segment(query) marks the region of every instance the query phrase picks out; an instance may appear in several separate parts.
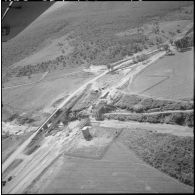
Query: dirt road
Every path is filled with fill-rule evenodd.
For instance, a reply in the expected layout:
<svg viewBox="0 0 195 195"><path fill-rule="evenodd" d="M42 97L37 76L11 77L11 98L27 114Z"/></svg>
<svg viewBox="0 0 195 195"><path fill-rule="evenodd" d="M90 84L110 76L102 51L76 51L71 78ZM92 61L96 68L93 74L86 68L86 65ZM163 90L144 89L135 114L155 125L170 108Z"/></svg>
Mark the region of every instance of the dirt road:
<svg viewBox="0 0 195 195"><path fill-rule="evenodd" d="M91 118L92 125L93 124L97 124L101 126L102 127L122 128L127 128L130 130L141 129L146 130L146 129L154 132L163 133L169 133L178 136L188 136L193 137L194 135L193 130L194 129L186 126L175 125L167 124L158 124L143 122L142 123L135 121L127 121L109 120L105 119L104 121L96 121L95 119Z"/></svg>

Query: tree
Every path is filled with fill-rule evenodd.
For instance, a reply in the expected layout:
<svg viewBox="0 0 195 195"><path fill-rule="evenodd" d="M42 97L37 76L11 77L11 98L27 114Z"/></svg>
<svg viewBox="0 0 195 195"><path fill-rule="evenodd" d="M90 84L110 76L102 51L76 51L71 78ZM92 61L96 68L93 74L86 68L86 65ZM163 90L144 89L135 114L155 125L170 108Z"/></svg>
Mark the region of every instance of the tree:
<svg viewBox="0 0 195 195"><path fill-rule="evenodd" d="M170 39L169 41L172 46L173 44L173 39Z"/></svg>
<svg viewBox="0 0 195 195"><path fill-rule="evenodd" d="M189 47L189 45L190 47L192 42L190 38L190 37L187 36L183 38L176 41L175 40L175 44L178 50Z"/></svg>
<svg viewBox="0 0 195 195"><path fill-rule="evenodd" d="M31 79L31 74L28 74L28 79Z"/></svg>
<svg viewBox="0 0 195 195"><path fill-rule="evenodd" d="M159 34L160 33L160 29L158 21L157 23L156 21L153 25L152 32L156 33L154 34Z"/></svg>
<svg viewBox="0 0 195 195"><path fill-rule="evenodd" d="M170 45L166 44L164 45L163 46L164 50L167 51L171 48L168 46Z"/></svg>

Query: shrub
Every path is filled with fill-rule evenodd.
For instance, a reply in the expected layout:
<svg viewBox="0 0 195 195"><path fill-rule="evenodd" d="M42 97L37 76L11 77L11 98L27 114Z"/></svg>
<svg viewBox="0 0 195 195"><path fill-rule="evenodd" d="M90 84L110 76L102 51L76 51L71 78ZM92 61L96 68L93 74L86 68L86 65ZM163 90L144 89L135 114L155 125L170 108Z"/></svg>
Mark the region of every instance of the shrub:
<svg viewBox="0 0 195 195"><path fill-rule="evenodd" d="M148 59L148 56L145 54L141 54L140 56L139 54L136 58L136 61L134 62L141 62Z"/></svg>
<svg viewBox="0 0 195 195"><path fill-rule="evenodd" d="M155 123L159 123L160 121L160 116L158 115L148 115L146 116L144 121L146 122Z"/></svg>
<svg viewBox="0 0 195 195"><path fill-rule="evenodd" d="M112 103L110 104L121 109L125 109L131 111L140 112L147 111L174 110L189 110L193 109L194 106L192 102L188 101L177 101L167 100L155 99L150 97L146 97L133 94L128 94L124 92L124 93L120 91L117 91L113 97L111 99Z"/></svg>
<svg viewBox="0 0 195 195"><path fill-rule="evenodd" d="M151 98L145 98L139 103L142 105L145 110L146 110L152 107L153 103L153 99Z"/></svg>
<svg viewBox="0 0 195 195"><path fill-rule="evenodd" d="M119 108L125 109L132 110L134 105L140 102L141 100L141 98L137 95L131 95L123 94L122 98L116 103L116 106L121 107Z"/></svg>
<svg viewBox="0 0 195 195"><path fill-rule="evenodd" d="M177 48L177 49L181 49L186 48L193 46L193 34L191 33L185 36L181 39L177 40L174 42Z"/></svg>
<svg viewBox="0 0 195 195"><path fill-rule="evenodd" d="M193 112L189 113L185 113L185 124L190 127L193 127L194 125L194 116Z"/></svg>
<svg viewBox="0 0 195 195"><path fill-rule="evenodd" d="M185 124L185 118L183 117L183 113L172 113L171 115L170 122L176 124L181 125Z"/></svg>
<svg viewBox="0 0 195 195"><path fill-rule="evenodd" d="M134 111L139 113L144 111L144 106L140 104L137 104L133 106L133 109Z"/></svg>
<svg viewBox="0 0 195 195"><path fill-rule="evenodd" d="M137 155L143 159L146 162L156 168L186 184L193 186L194 182L193 171L194 173L193 152L194 139L191 137L180 137L169 134L156 133L152 133L147 131L141 130L137 130L135 131L125 131L129 133L123 135L124 137L123 142L128 145L128 147L135 151Z"/></svg>
<svg viewBox="0 0 195 195"><path fill-rule="evenodd" d="M168 44L164 44L166 45L163 45L164 50L166 50L166 51L170 48Z"/></svg>

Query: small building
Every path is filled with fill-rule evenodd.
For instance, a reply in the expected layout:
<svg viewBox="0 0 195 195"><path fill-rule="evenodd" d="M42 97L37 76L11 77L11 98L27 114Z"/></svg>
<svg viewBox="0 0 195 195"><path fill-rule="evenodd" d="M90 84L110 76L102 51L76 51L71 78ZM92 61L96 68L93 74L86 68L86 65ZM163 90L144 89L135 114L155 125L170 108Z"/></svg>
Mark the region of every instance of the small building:
<svg viewBox="0 0 195 195"><path fill-rule="evenodd" d="M88 126L83 127L81 130L82 130L83 138L84 136L85 140L90 141L92 139L92 135L90 134L89 129L92 127Z"/></svg>

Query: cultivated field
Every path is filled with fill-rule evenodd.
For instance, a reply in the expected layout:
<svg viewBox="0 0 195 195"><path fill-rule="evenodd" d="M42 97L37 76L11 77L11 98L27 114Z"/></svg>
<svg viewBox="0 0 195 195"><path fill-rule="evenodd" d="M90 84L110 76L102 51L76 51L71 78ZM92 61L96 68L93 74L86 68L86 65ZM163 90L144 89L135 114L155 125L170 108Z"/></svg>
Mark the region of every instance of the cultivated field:
<svg viewBox="0 0 195 195"><path fill-rule="evenodd" d="M193 98L193 81L194 83L193 74L194 64L193 59L193 54L194 50L185 52L184 53L180 52L173 56L167 56L161 59L155 63L148 67L138 74L130 86L123 90L133 93L136 93L155 97L168 99L172 99L176 100L186 98Z"/></svg>

